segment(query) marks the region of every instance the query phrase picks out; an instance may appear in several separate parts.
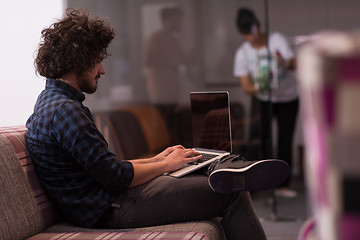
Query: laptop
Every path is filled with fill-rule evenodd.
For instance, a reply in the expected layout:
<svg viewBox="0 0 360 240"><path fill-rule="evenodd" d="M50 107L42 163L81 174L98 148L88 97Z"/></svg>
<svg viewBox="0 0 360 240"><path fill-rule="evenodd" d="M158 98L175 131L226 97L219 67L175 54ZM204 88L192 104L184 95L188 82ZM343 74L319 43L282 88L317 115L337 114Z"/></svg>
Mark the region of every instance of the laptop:
<svg viewBox="0 0 360 240"><path fill-rule="evenodd" d="M188 164L182 168L169 174L170 176L177 177L181 177L199 169L209 165L214 161L232 153L232 146L231 125L229 93L226 91L214 91L210 92L190 92L191 117L192 121L193 145L193 149L199 152L203 155L202 159L190 164Z"/></svg>

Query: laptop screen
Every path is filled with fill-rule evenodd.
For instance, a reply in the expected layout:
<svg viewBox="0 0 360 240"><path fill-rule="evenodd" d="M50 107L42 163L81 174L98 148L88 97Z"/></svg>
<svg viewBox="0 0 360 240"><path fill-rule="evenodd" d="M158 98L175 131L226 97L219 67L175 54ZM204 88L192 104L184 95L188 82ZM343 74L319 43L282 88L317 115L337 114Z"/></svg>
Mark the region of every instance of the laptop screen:
<svg viewBox="0 0 360 240"><path fill-rule="evenodd" d="M216 92L192 92L190 95L192 120L193 142L194 147L232 152L231 126L230 115L229 93L225 91L223 92L218 91Z"/></svg>

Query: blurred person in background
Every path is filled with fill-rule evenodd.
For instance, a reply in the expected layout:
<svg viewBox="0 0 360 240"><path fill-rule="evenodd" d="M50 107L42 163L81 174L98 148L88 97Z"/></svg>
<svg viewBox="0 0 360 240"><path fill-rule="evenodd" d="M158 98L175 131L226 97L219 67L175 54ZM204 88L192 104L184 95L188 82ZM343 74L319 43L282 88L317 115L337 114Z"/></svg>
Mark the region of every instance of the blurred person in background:
<svg viewBox="0 0 360 240"><path fill-rule="evenodd" d="M289 164L291 173L293 159L292 154L293 138L299 105L295 74L295 58L294 53L289 43L283 34L276 32L269 35L269 40L266 35L260 31L260 24L258 19L252 10L247 8L241 8L237 11L236 24L238 30L245 41L236 51L234 62L234 74L240 81L241 86L244 92L255 97L260 104L261 126L262 152L262 158L275 158L272 149L271 143L272 133L272 118L276 116L277 122L277 154L276 158L284 160ZM290 176L285 182L276 189L276 195L286 197L295 197L297 192L289 188L290 182Z"/></svg>
<svg viewBox="0 0 360 240"><path fill-rule="evenodd" d="M158 105L173 106L179 103L181 90L180 72L180 68L184 61L184 55L181 43L178 38L178 34L181 29L182 15L182 11L178 8L165 8L161 10L161 14L162 28L151 34L146 43L145 50L145 57L146 75L149 98L151 103Z"/></svg>

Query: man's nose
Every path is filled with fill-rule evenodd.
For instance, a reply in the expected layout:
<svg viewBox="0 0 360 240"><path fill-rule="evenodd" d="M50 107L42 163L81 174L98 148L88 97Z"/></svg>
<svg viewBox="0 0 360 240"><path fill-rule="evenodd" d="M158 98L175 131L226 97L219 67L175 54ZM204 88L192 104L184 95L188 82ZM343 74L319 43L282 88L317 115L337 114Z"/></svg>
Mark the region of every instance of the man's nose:
<svg viewBox="0 0 360 240"><path fill-rule="evenodd" d="M106 74L105 68L104 67L102 63L100 63L99 72L99 73L103 75Z"/></svg>

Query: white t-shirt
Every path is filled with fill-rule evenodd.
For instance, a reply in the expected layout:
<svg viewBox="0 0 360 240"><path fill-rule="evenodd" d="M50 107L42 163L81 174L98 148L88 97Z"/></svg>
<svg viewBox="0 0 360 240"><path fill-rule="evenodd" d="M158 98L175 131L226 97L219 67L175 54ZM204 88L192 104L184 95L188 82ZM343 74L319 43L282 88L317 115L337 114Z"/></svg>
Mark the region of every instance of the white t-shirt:
<svg viewBox="0 0 360 240"><path fill-rule="evenodd" d="M268 51L266 47L258 49L253 48L249 42L245 42L236 51L234 62L234 76L239 77L249 75L254 83L257 84L255 79L258 79L259 73L265 68L271 66L271 70L274 76L279 76L273 79L271 85L271 102L286 102L294 100L298 97L295 75L294 71L283 71L275 67L277 61L270 60L269 64ZM283 59L287 60L294 58L294 54L286 38L281 33L274 33L270 35L269 42L271 55L280 54ZM260 100L267 101L269 100L269 91L264 91L256 95Z"/></svg>

